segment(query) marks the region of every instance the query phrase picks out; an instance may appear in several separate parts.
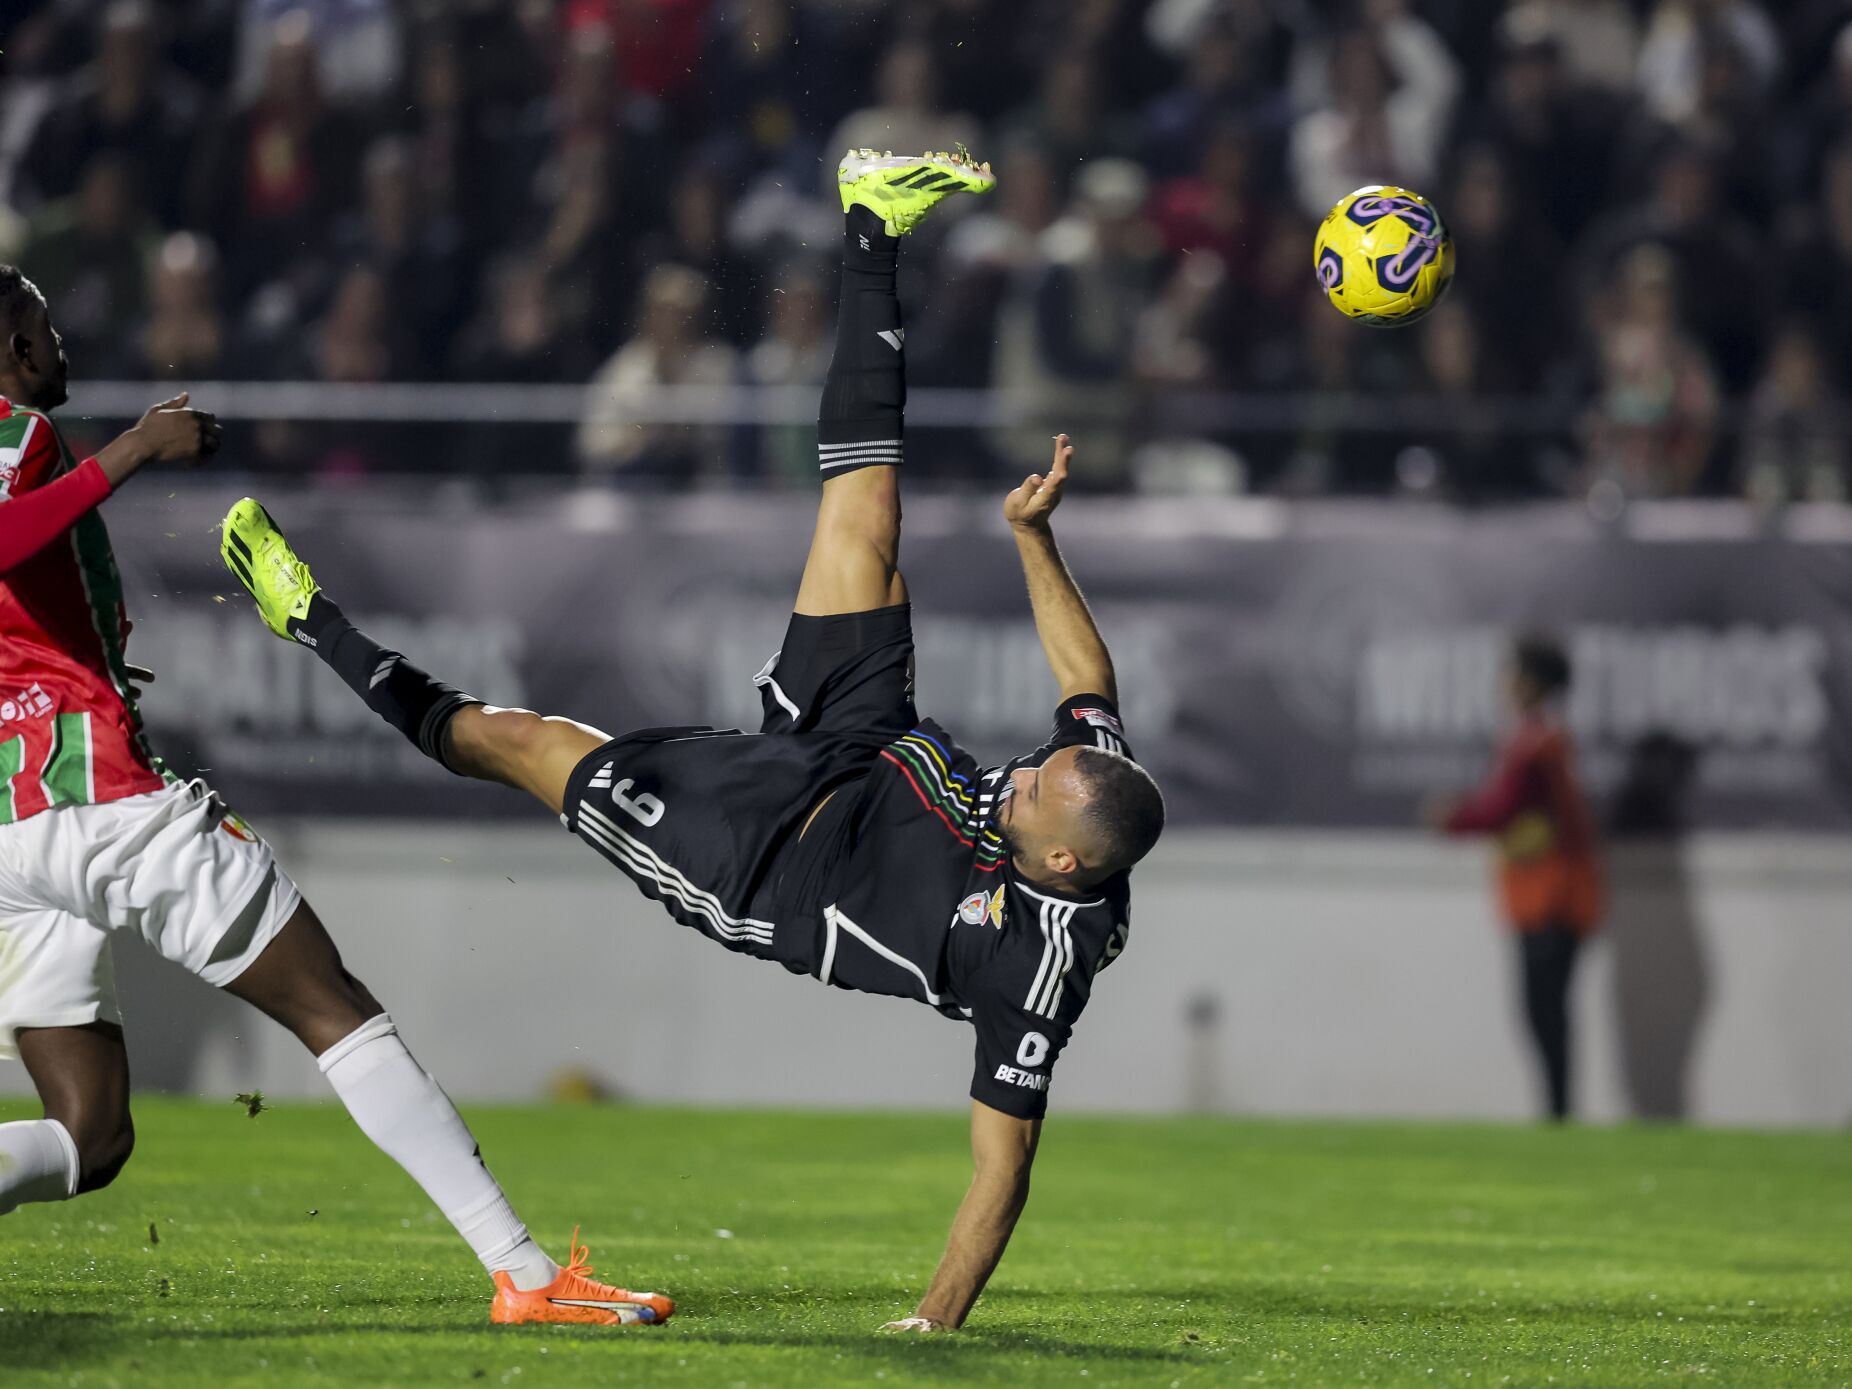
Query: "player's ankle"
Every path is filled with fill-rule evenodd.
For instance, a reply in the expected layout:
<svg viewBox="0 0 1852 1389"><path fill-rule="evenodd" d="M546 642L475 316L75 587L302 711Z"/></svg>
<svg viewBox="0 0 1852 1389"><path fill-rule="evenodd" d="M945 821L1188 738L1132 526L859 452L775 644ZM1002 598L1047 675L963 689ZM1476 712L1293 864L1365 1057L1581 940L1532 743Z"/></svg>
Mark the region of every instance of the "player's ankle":
<svg viewBox="0 0 1852 1389"><path fill-rule="evenodd" d="M845 212L844 267L853 271L881 273L892 273L897 270L900 238L889 233L884 220L878 213L860 204L854 204Z"/></svg>

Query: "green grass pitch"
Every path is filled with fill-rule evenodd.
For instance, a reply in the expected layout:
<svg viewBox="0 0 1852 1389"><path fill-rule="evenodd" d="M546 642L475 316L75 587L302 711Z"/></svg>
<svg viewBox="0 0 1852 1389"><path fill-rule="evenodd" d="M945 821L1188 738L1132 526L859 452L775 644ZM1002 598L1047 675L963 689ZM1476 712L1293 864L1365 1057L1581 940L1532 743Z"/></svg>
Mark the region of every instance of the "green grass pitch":
<svg viewBox="0 0 1852 1389"><path fill-rule="evenodd" d="M419 1192L331 1108L287 1104L252 1121L233 1105L143 1100L138 1155L115 1188L66 1205L29 1207L0 1221L0 1386L518 1386L1062 1386L1359 1385L1840 1385L1852 1383L1852 1140L1847 1135L1060 1117L1047 1125L1030 1208L996 1280L963 1333L935 1338L875 1337L878 1323L912 1311L969 1174L963 1117L587 1108L475 1109L469 1114L493 1166L553 1253L581 1221L601 1275L674 1294L679 1315L659 1328L490 1328L487 1279ZM12 1103L0 1120L37 1112Z"/></svg>

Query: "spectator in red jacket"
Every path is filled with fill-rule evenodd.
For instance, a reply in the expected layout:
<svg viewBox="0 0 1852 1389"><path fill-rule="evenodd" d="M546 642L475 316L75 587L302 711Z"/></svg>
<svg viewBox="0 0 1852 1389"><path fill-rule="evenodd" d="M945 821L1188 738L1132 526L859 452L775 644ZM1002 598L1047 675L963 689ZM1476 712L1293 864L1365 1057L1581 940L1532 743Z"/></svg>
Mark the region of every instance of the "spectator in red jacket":
<svg viewBox="0 0 1852 1389"><path fill-rule="evenodd" d="M1560 644L1548 638L1532 636L1514 643L1507 690L1516 714L1515 724L1502 742L1490 777L1476 790L1437 809L1434 819L1447 834L1488 834L1495 838L1503 910L1519 941L1527 1019L1543 1066L1549 1117L1562 1121L1570 1112L1570 1041L1568 993L1574 963L1582 944L1598 926L1605 903L1593 817L1577 778L1574 751L1559 708L1571 682L1571 666Z"/></svg>

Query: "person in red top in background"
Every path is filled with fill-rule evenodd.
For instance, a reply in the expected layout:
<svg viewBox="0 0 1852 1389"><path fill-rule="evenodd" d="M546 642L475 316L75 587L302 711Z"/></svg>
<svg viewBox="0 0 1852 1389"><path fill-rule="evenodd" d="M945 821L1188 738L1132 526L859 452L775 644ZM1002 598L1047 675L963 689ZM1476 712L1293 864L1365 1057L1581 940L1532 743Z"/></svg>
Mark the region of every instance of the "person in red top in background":
<svg viewBox="0 0 1852 1389"><path fill-rule="evenodd" d="M1520 946L1527 1019L1542 1061L1550 1117L1561 1121L1570 1111L1569 984L1579 948L1598 926L1604 906L1604 891L1593 819L1576 775L1574 750L1560 713L1560 700L1571 684L1571 665L1559 643L1535 635L1515 642L1508 672L1508 693L1518 719L1500 746L1490 777L1476 791L1436 808L1431 818L1448 834L1488 834L1496 838L1501 901Z"/></svg>
<svg viewBox="0 0 1852 1389"><path fill-rule="evenodd" d="M111 1184L133 1151L128 1060L111 959L115 935L135 931L161 955L272 1016L305 1043L359 1127L424 1188L481 1260L493 1280L492 1322L660 1322L673 1312L669 1299L595 1283L579 1246L563 1270L530 1238L449 1099L410 1054L377 999L349 973L321 923L260 837L202 784L165 776L143 738L135 682L152 678L124 661L129 630L120 579L98 505L146 463L205 461L219 449L220 427L211 414L189 408L186 393L150 409L135 427L81 463L70 457L48 412L65 403L68 362L42 294L16 267L0 264L0 1057L22 1060L44 1106L42 1119L0 1124L0 1218L22 1204L61 1200Z"/></svg>

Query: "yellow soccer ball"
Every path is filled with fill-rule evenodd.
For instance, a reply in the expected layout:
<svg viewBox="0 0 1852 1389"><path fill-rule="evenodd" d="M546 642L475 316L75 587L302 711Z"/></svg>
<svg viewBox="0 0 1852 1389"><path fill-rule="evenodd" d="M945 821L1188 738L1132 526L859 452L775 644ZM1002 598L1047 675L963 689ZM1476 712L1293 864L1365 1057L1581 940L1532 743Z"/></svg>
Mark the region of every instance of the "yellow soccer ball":
<svg viewBox="0 0 1852 1389"><path fill-rule="evenodd" d="M1435 206L1420 195L1401 187L1373 185L1358 189L1340 200L1320 225L1315 241L1315 268L1319 283L1329 301L1346 316L1377 327L1409 324L1427 313L1442 298L1455 272L1452 240Z"/></svg>

